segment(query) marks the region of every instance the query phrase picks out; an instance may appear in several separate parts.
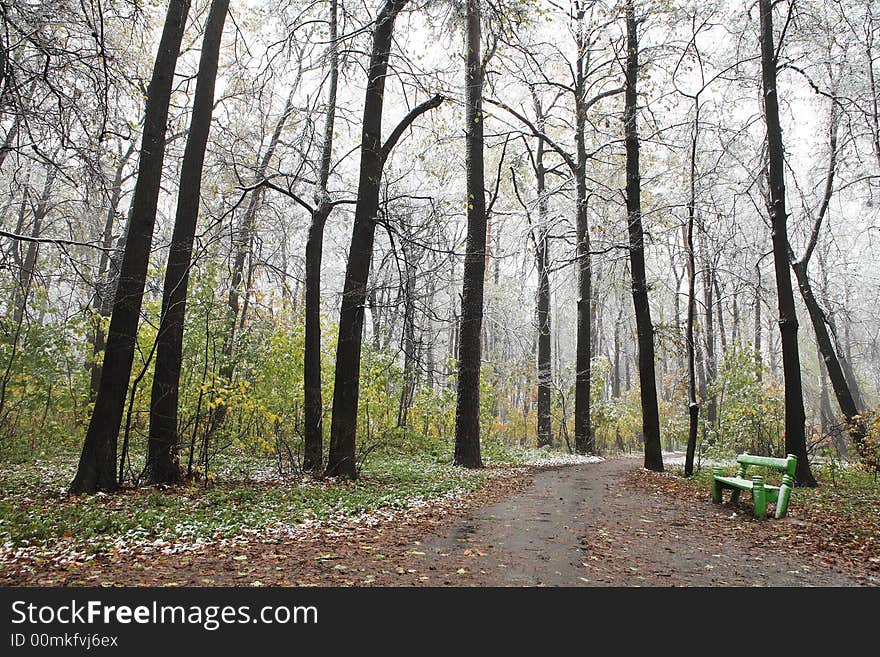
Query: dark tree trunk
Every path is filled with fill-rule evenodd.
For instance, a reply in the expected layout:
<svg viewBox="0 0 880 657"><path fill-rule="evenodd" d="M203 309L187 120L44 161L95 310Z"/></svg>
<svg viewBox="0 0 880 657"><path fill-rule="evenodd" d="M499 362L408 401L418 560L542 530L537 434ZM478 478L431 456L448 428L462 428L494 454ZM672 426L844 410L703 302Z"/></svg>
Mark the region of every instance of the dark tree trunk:
<svg viewBox="0 0 880 657"><path fill-rule="evenodd" d="M688 213L684 237L687 261L688 291L686 330L688 381L688 402L689 428L684 470L685 476L692 476L694 471L694 460L697 442L699 418L699 404L697 400L696 362L695 353L695 333L694 328L696 309L696 262L694 248L694 233L696 202L696 162L700 123L700 105L698 95L694 103L695 116L693 124L691 141Z"/></svg>
<svg viewBox="0 0 880 657"><path fill-rule="evenodd" d="M118 164L114 176L102 238L102 249L97 274L94 306L95 314L95 325L92 337L92 358L89 364L90 376L90 402L97 396L102 367L98 362L99 355L103 352L106 342L105 330L102 324L105 318L109 318L111 314L117 286L120 263L120 249L124 247L125 240L124 236L120 238L115 251L111 251L113 243L113 229L115 225L122 193L122 186L125 168L134 152L136 144L134 140Z"/></svg>
<svg viewBox="0 0 880 657"><path fill-rule="evenodd" d="M480 384L481 350L480 340L483 312L486 242L486 205L484 183L484 118L482 110L483 65L481 59L481 20L479 0L467 0L466 39L466 96L465 105L466 137L467 217L468 221L458 356L458 373L454 464L470 468L482 467L480 439Z"/></svg>
<svg viewBox="0 0 880 657"><path fill-rule="evenodd" d="M26 312L35 271L39 248L39 244L36 240L39 236L42 229L42 221L40 217L34 216L31 227L31 236L32 240L27 242L25 253L17 273L12 303L13 307L12 318L13 325L18 326L23 322Z"/></svg>
<svg viewBox="0 0 880 657"><path fill-rule="evenodd" d="M162 312L156 340L155 368L151 396L147 461L143 480L149 484L167 484L179 482L180 470L177 460L177 427L180 375L182 364L182 349L188 286L193 246L199 211L201 183L205 154L213 113L215 85L219 62L219 53L229 0L212 0L204 34L189 132L182 163L176 216L168 257L163 291Z"/></svg>
<svg viewBox="0 0 880 657"><path fill-rule="evenodd" d="M800 260L791 264L795 274L801 294L808 312L814 331L822 362L825 368L840 409L847 421L847 431L860 455L867 455L865 441L867 428L861 418L861 412L852 393L827 327L826 316L813 292L807 269L808 261Z"/></svg>
<svg viewBox="0 0 880 657"><path fill-rule="evenodd" d="M788 252L802 298L807 309L813 328L823 368L827 374L840 409L846 420L846 429L861 457L870 458L865 443L867 428L861 416L861 404L849 381L832 339L828 319L813 291L809 275L809 264L819 238L821 228L833 194L838 152L838 117L837 98L831 98L829 140L830 154L822 201L813 226L808 244L800 261L795 259L793 252ZM824 372L820 372L823 393L827 404L827 389Z"/></svg>
<svg viewBox="0 0 880 657"><path fill-rule="evenodd" d="M324 227L332 208L328 193L329 174L331 165L337 96L339 64L338 50L338 9L337 0L331 0L329 22L329 54L330 64L327 114L325 121L316 203L316 208L312 211L305 252L305 325L304 348L304 452L303 469L309 472L320 473L323 466L323 407L321 361L320 293Z"/></svg>
<svg viewBox="0 0 880 657"><path fill-rule="evenodd" d="M550 300L551 302L548 212L548 202L546 186L546 169L544 163L544 140L539 137L535 160L535 169L538 199L538 229L535 237L536 257L536 264L538 272L538 287L536 305L538 330L537 369L538 388L537 407L537 441L539 446L550 445L552 441L551 399L552 375L551 363L552 359ZM542 116L538 123L539 130L544 131Z"/></svg>
<svg viewBox="0 0 880 657"><path fill-rule="evenodd" d="M762 296L761 273L760 264L755 266L756 272L756 281L754 305L754 337L753 342L757 381L761 382L763 378L763 370L764 368L762 350Z"/></svg>
<svg viewBox="0 0 880 657"><path fill-rule="evenodd" d="M718 365L716 350L714 278L714 268L709 258L707 242L708 236L702 230L700 244L704 272L703 279L704 332L705 352L704 364L705 374L704 400L706 404L706 423L710 426L715 426L717 418L717 401L712 387L717 377Z"/></svg>
<svg viewBox="0 0 880 657"><path fill-rule="evenodd" d="M821 351L819 351L819 372L818 376L820 388L820 401L819 406L820 428L823 435L828 436L831 432L836 422L830 401L827 376L827 369L821 357Z"/></svg>
<svg viewBox="0 0 880 657"><path fill-rule="evenodd" d="M435 295L435 280L432 275L428 280L428 288L426 310L424 319L425 323L422 328L422 340L425 350L426 384L428 391L432 393L435 391L436 383L435 340L436 333L434 329L432 319L435 315L434 301Z"/></svg>
<svg viewBox="0 0 880 657"><path fill-rule="evenodd" d="M641 214L640 185L639 142L637 126L637 80L639 70L637 24L632 0L626 1L627 54L626 67L625 113L626 178L626 197L633 299L637 330L638 358L644 446L644 468L656 471L663 471L663 467L656 385L653 336L654 330L651 318L646 275L644 237Z"/></svg>
<svg viewBox="0 0 880 657"><path fill-rule="evenodd" d="M540 263L537 308L538 332L539 330L537 359L538 379L537 420L538 442L539 446L551 444L552 437L551 402L552 380L552 343L550 305L549 252L549 242L546 228L539 235L539 250L536 257Z"/></svg>
<svg viewBox="0 0 880 657"><path fill-rule="evenodd" d="M380 142L385 84L395 19L408 0L386 0L376 19L364 106L359 184L352 236L345 277L339 323L330 442L326 475L354 478L358 475L355 456L361 355L365 301L379 205L379 191L385 161L396 142L416 117L442 103L443 97L437 96L413 109L394 130L384 145Z"/></svg>
<svg viewBox="0 0 880 657"><path fill-rule="evenodd" d="M813 486L817 485L810 468L806 446L805 427L805 414L803 401L798 340L798 324L789 268L789 247L787 231L787 215L785 203L784 153L778 105L779 100L776 82L776 62L773 32L771 0L759 0L761 57L769 167L768 180L770 191L770 217L777 288L780 333L782 341L783 370L785 383L785 448L787 453L795 455L798 459L795 483L802 486Z"/></svg>
<svg viewBox="0 0 880 657"><path fill-rule="evenodd" d="M584 70L587 46L579 27L577 39L578 51L576 65L575 95L576 133L575 137L577 154L576 165L576 214L578 293L577 307L575 397L574 420L575 447L578 454L588 454L596 451L590 416L591 396L591 364L592 322L590 310L592 277L588 215L586 172L587 163L586 138L585 74ZM583 18L583 8L579 6L580 14L579 19Z"/></svg>
<svg viewBox="0 0 880 657"><path fill-rule="evenodd" d="M74 494L115 491L117 486L116 467L117 440L130 376L158 202L165 149L165 137L173 78L190 4L189 0L170 0L146 101L143 137L129 229L119 277L119 285L112 312L99 389L76 474L69 491Z"/></svg>
<svg viewBox="0 0 880 657"><path fill-rule="evenodd" d="M321 336L320 311L321 273L324 229L329 208L318 208L312 215L308 233L305 251L305 301L304 374L303 378L304 392L304 451L303 467L306 472L319 473L323 464L323 407L321 361Z"/></svg>
<svg viewBox="0 0 880 657"><path fill-rule="evenodd" d="M401 248L404 262L403 301L403 325L401 335L401 348L404 356L403 377L398 407L397 427L404 429L407 425L408 411L412 405L417 384L416 363L418 356L417 350L415 312L416 276L416 265L414 261L413 247L402 243Z"/></svg>

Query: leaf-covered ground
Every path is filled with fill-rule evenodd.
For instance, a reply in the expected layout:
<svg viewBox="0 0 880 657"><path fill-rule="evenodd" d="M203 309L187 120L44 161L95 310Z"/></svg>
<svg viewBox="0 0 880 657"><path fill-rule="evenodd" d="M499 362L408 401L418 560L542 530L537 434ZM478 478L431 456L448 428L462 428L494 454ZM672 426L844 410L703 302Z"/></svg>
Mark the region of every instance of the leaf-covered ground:
<svg viewBox="0 0 880 657"><path fill-rule="evenodd" d="M418 548L424 555L410 560L408 568L439 575L442 585L581 586L850 586L880 584L880 579L863 560L848 559L840 550L803 549L806 543L792 542L791 536L815 537L823 532L822 524L807 522L795 514L782 520L755 521L747 504L738 507L712 505L707 485L641 470L640 459L625 458L577 467L536 472L532 486L509 500L476 510L452 522Z"/></svg>
<svg viewBox="0 0 880 657"><path fill-rule="evenodd" d="M132 492L113 498L70 500L55 492L30 491L28 514L39 518L42 507L49 537L16 546L8 545L0 555L0 584L14 585L339 586L597 586L854 585L879 583L877 489L870 478L850 476L816 490L796 490L788 518L756 522L747 499L738 506L711 504L706 473L693 480L640 470L638 459L624 458L598 462L541 455L537 465L497 465L478 472L462 472L435 462L379 461L357 484L240 482L201 492L187 490ZM139 516L155 506L154 496L164 498L154 519L142 523ZM93 529L100 512L111 517L110 531ZM16 519L20 537L29 523Z"/></svg>
<svg viewBox="0 0 880 657"><path fill-rule="evenodd" d="M0 582L31 582L39 572L45 575L38 583L53 583L44 573L54 568L65 583L79 581L62 575L103 559L134 560L133 568L138 569L138 555L159 560L174 555L186 555L206 549L220 550L261 540L300 539L396 522L422 510L448 511L468 503L470 494L500 482L526 481L527 471L518 465L527 462L546 465L578 462L577 458L534 451L508 451L492 455L496 465L478 472L459 469L428 455L391 457L384 455L370 460L356 483L303 478L291 479L277 476L265 461L233 460L218 467L217 482L206 488L200 482L173 488L126 489L115 495L68 497L65 488L73 474L73 464L63 460L23 463L6 469L0 484Z"/></svg>
<svg viewBox="0 0 880 657"><path fill-rule="evenodd" d="M164 539L90 542L84 544L73 540L48 542L37 547L5 550L0 561L0 584L49 586L68 585L158 585L166 586L249 585L307 586L325 584L377 584L377 575L345 564L368 558L376 567L376 573L382 575L388 542L399 543L399 531L415 537L428 533L452 515L519 491L529 483L529 468L501 466L474 473L443 471L432 494L420 497L391 497L386 481L381 498L373 496L374 503L355 510L350 501L321 518L313 513L298 521L293 519L238 528L226 536L190 539L181 537ZM359 499L370 497L373 483L360 482L349 486L368 489ZM328 486L334 496L342 494L337 486ZM322 498L319 492L311 497L311 502ZM315 484L315 490L325 490L323 486ZM397 577L396 569L387 575Z"/></svg>
<svg viewBox="0 0 880 657"><path fill-rule="evenodd" d="M880 584L880 485L874 475L855 468L842 469L830 464L813 469L821 485L816 488L795 488L786 518L779 520L771 519L761 522L754 519L748 494L744 493L741 502L734 506L730 505L727 492L723 506L709 506L730 530L751 532L756 546L785 550L798 555L808 555L841 572L846 572L868 583ZM661 474L642 471L630 475L626 485L636 490L647 492L656 497L665 496L692 503L698 509L705 508L710 498L709 492L711 469L705 468L693 479L684 479L677 471Z"/></svg>

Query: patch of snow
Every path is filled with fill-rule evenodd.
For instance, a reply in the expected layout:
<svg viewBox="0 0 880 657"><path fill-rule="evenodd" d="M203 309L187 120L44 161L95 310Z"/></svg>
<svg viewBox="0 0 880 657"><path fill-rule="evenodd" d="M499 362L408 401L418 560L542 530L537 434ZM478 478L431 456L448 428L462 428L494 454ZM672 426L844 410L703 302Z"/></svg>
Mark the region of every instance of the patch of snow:
<svg viewBox="0 0 880 657"><path fill-rule="evenodd" d="M664 465L675 465L684 466L687 453L676 451L674 452L663 452L662 456ZM706 468L718 465L723 466L730 465L732 461L720 461L696 454L694 458L694 463L695 467Z"/></svg>
<svg viewBox="0 0 880 657"><path fill-rule="evenodd" d="M467 507L466 488L458 488L437 496L415 496L398 498L391 504L353 516L338 516L322 519L310 517L296 523L277 522L266 526L244 528L236 536L225 537L219 532L213 537L180 536L145 540L136 530L109 541L94 538L83 541L60 539L37 545L26 544L16 547L8 543L0 546L0 565L13 571L34 572L44 565L63 566L93 560L97 553L125 555L137 559L153 554L172 555L195 551L211 546L222 550L245 546L254 541L272 542L304 540L320 529L334 536L354 536L366 529L373 529L394 522L406 524L431 510L449 513ZM523 474L527 469L523 467L513 467L487 472L487 480L503 480Z"/></svg>
<svg viewBox="0 0 880 657"><path fill-rule="evenodd" d="M605 461L603 457L588 455L574 455L561 453L551 454L542 453L534 457L529 458L526 463L533 466L559 466L589 464Z"/></svg>

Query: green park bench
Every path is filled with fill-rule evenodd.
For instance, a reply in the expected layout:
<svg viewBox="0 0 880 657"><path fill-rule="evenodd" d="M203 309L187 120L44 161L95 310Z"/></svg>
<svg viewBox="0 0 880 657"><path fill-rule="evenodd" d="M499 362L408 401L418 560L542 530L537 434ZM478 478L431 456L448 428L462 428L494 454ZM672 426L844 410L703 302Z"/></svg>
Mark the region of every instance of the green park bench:
<svg viewBox="0 0 880 657"><path fill-rule="evenodd" d="M755 517L763 520L766 516L767 502L776 503L775 518L782 518L786 513L791 494L797 462L797 458L790 454L785 459L749 455L747 452L736 457L740 467L735 477L726 477L722 467L713 467L712 498L715 503L722 503L722 489L732 489L731 502L736 502L743 490L751 491L754 504ZM755 475L746 480L746 470L752 465L783 471L781 487L764 484L764 476Z"/></svg>

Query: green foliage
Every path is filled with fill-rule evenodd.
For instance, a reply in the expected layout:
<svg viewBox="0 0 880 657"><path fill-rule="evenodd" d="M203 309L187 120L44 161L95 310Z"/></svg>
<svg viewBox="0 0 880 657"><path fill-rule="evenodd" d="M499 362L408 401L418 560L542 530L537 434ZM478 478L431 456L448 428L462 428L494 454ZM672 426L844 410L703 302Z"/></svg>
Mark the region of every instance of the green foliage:
<svg viewBox="0 0 880 657"><path fill-rule="evenodd" d="M708 391L717 401L717 425L708 427L708 451L712 456L725 457L746 451L759 455L779 455L783 453L784 403L782 390L774 385L767 385L759 379L759 371L751 351L745 349L737 351L728 351L722 359L717 378Z"/></svg>
<svg viewBox="0 0 880 657"><path fill-rule="evenodd" d="M607 397L602 393L608 389L612 366L606 357L593 360L591 371L591 420L597 451L602 454L619 453L641 449L642 416L639 389L634 387L617 398Z"/></svg>
<svg viewBox="0 0 880 657"><path fill-rule="evenodd" d="M867 471L873 473L875 480L880 468L880 411L880 406L875 410L868 411L850 422L845 423L847 430L850 434L857 433L862 436L861 443L857 448L860 466Z"/></svg>
<svg viewBox="0 0 880 657"><path fill-rule="evenodd" d="M77 449L81 420L88 411L88 371L84 365L86 360L82 355L82 344L89 328L87 322L82 318L63 324L32 321L23 323L20 329L9 317L0 322L0 383L3 399L0 411L0 458L15 460L26 459L34 455Z"/></svg>

